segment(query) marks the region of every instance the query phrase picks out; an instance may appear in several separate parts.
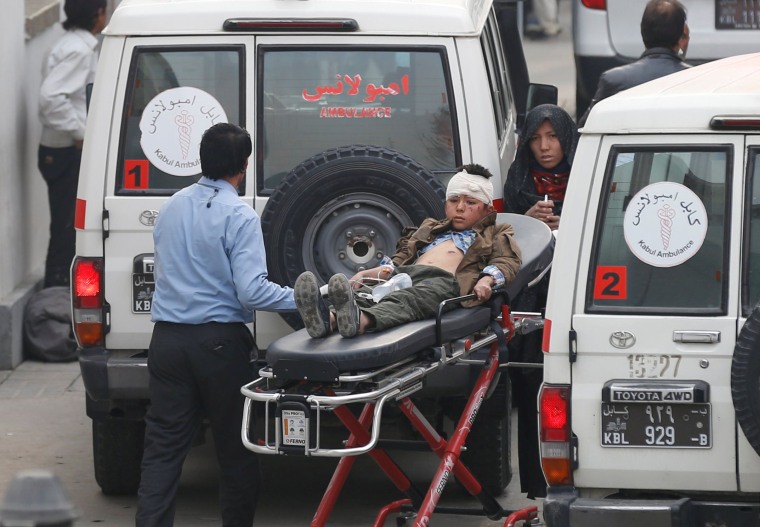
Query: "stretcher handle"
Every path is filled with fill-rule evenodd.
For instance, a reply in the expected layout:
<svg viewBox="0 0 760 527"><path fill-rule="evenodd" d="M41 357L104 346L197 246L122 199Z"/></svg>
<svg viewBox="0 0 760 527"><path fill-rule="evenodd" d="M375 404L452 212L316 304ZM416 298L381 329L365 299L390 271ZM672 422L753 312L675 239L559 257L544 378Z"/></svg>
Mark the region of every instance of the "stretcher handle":
<svg viewBox="0 0 760 527"><path fill-rule="evenodd" d="M451 298L440 302L438 308L436 316L436 345L439 349L443 345L442 332L442 317L444 313L444 309L449 305L453 303L457 303L478 298L474 292L470 294ZM493 288L491 299L487 302L492 303L498 298L508 303L508 292L502 287ZM492 305L492 318L496 318L500 312L500 303L499 305L499 309L494 310ZM493 315L495 311L497 315Z"/></svg>

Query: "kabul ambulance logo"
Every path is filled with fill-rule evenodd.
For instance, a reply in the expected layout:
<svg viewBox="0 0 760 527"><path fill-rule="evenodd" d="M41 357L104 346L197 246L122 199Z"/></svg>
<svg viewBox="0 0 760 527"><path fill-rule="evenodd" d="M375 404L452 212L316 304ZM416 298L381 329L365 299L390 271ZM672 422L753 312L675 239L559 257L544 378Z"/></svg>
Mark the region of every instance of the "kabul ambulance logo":
<svg viewBox="0 0 760 527"><path fill-rule="evenodd" d="M656 267L673 267L684 263L696 254L702 246L707 232L708 220L705 206L697 195L682 184L671 182L659 182L647 186L639 191L629 203L624 218L624 232L626 243L633 254L643 262Z"/></svg>
<svg viewBox="0 0 760 527"><path fill-rule="evenodd" d="M202 134L212 125L223 122L228 122L226 114L221 105L211 94L193 87L180 87L163 91L152 99L143 112L140 122L141 139L140 144L147 159L155 166L166 173L177 176L192 176L201 173L199 149Z"/></svg>

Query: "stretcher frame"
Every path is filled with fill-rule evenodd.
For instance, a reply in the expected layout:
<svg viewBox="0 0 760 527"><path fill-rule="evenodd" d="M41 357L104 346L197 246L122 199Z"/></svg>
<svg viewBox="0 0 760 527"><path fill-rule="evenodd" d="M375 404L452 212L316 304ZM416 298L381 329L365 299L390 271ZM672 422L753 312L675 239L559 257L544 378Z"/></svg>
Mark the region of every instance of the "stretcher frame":
<svg viewBox="0 0 760 527"><path fill-rule="evenodd" d="M500 370L511 367L534 367L538 365L508 362L506 342L514 335L540 329L544 323L539 313L512 313L505 302L498 306L448 310L449 305L475 297L467 295L442 302L435 320L435 342L414 353L375 368L337 372L321 367L310 371L297 368L278 368L276 362L261 369L259 378L241 388L245 401L241 436L245 447L258 454L340 458L311 523L312 527L322 527L326 524L357 457L366 454L371 457L399 491L406 496L381 508L373 525L381 527L390 513L400 513L398 523L412 521L414 526L428 526L433 512L484 515L493 520L506 519L505 526L536 519L536 507L515 511L504 510L495 498L486 491L460 458L481 404L488 397ZM411 396L423 389L426 378L435 372L449 368L478 365L480 370L451 436L445 440L413 402ZM400 411L440 461L427 491L422 494L383 447L380 437L384 407L391 402L398 405ZM480 509L456 509L439 507L438 502L451 475L480 503ZM341 447L322 446L323 412L332 412L350 433ZM257 405L263 406L264 426L263 438L254 437L253 418ZM465 310L467 321L461 330L468 332L451 338L446 335L447 319L455 326ZM303 426L293 439L283 430L283 424L294 415ZM534 264L529 285L537 283L549 267L539 271L537 276ZM363 405L358 418L347 405L355 403ZM307 355L299 354L294 362L310 362ZM528 267L524 258L521 273ZM495 295L508 300L508 294Z"/></svg>

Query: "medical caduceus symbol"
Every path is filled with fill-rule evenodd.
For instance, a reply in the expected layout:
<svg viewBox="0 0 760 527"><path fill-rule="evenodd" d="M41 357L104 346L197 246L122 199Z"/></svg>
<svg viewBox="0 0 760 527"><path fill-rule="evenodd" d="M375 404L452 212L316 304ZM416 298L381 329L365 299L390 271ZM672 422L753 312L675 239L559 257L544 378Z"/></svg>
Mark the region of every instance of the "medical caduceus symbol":
<svg viewBox="0 0 760 527"><path fill-rule="evenodd" d="M657 214L660 219L661 235L664 250L668 250L672 231L673 219L676 215L676 211L668 205L666 205L658 210Z"/></svg>
<svg viewBox="0 0 760 527"><path fill-rule="evenodd" d="M187 158L191 141L191 127L194 122L194 117L186 111L182 111L181 114L175 117L175 123L177 124L178 128L180 147L182 151L183 160Z"/></svg>

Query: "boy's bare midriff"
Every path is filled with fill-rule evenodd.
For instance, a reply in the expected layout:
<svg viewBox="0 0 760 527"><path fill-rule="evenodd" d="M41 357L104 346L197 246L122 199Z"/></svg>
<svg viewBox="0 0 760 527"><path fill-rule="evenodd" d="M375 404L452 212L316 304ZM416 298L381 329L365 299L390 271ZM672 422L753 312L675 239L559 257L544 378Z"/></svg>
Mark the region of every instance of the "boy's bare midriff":
<svg viewBox="0 0 760 527"><path fill-rule="evenodd" d="M429 250L420 257L414 264L433 266L447 271L454 275L458 267L464 256L461 250L457 248L453 241L448 240Z"/></svg>

